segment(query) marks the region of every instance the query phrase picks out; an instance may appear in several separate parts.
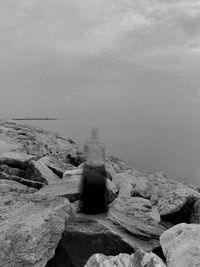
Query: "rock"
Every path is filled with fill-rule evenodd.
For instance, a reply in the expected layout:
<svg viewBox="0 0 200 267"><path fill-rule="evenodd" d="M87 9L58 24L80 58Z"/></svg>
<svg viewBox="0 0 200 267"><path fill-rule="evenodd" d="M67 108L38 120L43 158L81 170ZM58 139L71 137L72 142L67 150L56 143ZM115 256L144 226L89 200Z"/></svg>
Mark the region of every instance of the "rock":
<svg viewBox="0 0 200 267"><path fill-rule="evenodd" d="M61 178L63 178L63 175L66 170L71 170L75 168L73 165L67 164L56 158L51 156L46 156L39 159L40 160L38 161L43 163L49 168L58 176Z"/></svg>
<svg viewBox="0 0 200 267"><path fill-rule="evenodd" d="M166 267L165 263L155 254L151 252L149 253L143 251L143 250L139 249L133 254L129 255L120 253L119 255L115 256L106 256L102 254L96 254L92 255L84 267L112 267L116 266L121 267L131 266L136 267Z"/></svg>
<svg viewBox="0 0 200 267"><path fill-rule="evenodd" d="M158 211L156 207L155 206L154 208L149 200L138 197L126 197L122 196L124 197L118 197L112 204L110 208L110 212L113 213L120 213L124 214L128 218L134 220L140 220L144 222L150 223L152 222L159 223L160 221L160 216Z"/></svg>
<svg viewBox="0 0 200 267"><path fill-rule="evenodd" d="M26 171L25 169L21 169L8 166L9 165L1 164L0 166L0 170L1 172L5 172L6 174L11 175L18 176L24 178L26 175Z"/></svg>
<svg viewBox="0 0 200 267"><path fill-rule="evenodd" d="M5 193L11 192L10 191L10 186L7 184L4 183L0 184L0 194Z"/></svg>
<svg viewBox="0 0 200 267"><path fill-rule="evenodd" d="M7 138L3 138L6 140L2 140L3 136L2 138L2 134L0 134L0 153L11 151L13 151L17 150L21 148L21 146L13 142L9 142L11 141ZM3 127L0 127L0 131L1 129Z"/></svg>
<svg viewBox="0 0 200 267"><path fill-rule="evenodd" d="M33 181L20 177L12 175L9 175L3 172L0 172L0 179L5 179L15 181L20 183L29 187L32 187L38 189L42 188L44 185L44 184L39 182Z"/></svg>
<svg viewBox="0 0 200 267"><path fill-rule="evenodd" d="M120 255L114 256L107 256L98 253L91 256L84 267L114 267L112 266L123 267L130 266L131 262L132 255L130 255L123 253L118 254Z"/></svg>
<svg viewBox="0 0 200 267"><path fill-rule="evenodd" d="M68 139L62 137L57 134L50 133L50 132L35 128L30 126L17 123L14 121L5 121L1 125L1 140L5 140L8 144L13 143L18 146L17 150L19 149L24 152L28 154L34 155L40 158L47 155L54 156L59 156L61 160L65 162L67 158L67 155L71 153L71 150L78 150L78 146L73 142L69 142Z"/></svg>
<svg viewBox="0 0 200 267"><path fill-rule="evenodd" d="M5 183L8 187L9 185L9 191L11 191L12 193L12 191L25 194L28 193L32 193L37 192L37 190L33 188L31 188L20 183L15 181L9 180L0 179L0 186L5 185Z"/></svg>
<svg viewBox="0 0 200 267"><path fill-rule="evenodd" d="M62 196L67 198L71 201L69 202L73 202L80 199L80 189L81 179L82 179L80 175L73 175L69 178L71 179L63 179L64 181L61 180L59 183L53 184L48 184L50 185L44 187L40 190L40 194L45 194L53 196ZM113 183L108 179L107 180L107 187L108 191L107 196L107 202L109 203L114 200L117 196L117 189Z"/></svg>
<svg viewBox="0 0 200 267"><path fill-rule="evenodd" d="M166 229L158 224L160 218L158 212L156 208L152 208L150 201L147 203L141 199L136 200L136 198L124 198L118 197L111 205L109 212L108 217L112 222L131 234L136 236L140 239L147 240L151 240L156 243L160 236ZM140 201L143 202L144 203L140 203Z"/></svg>
<svg viewBox="0 0 200 267"><path fill-rule="evenodd" d="M43 162L39 161L30 160L27 170L26 177L27 179L37 181L41 183L47 184L51 184L56 183L61 179L53 173L52 170L47 167Z"/></svg>
<svg viewBox="0 0 200 267"><path fill-rule="evenodd" d="M200 200L198 200L194 205L193 207L191 216L190 221L192 223L199 224L200 222Z"/></svg>
<svg viewBox="0 0 200 267"><path fill-rule="evenodd" d="M156 174L147 176L148 181L152 184L155 193L157 194L155 195L152 194L151 200L154 201L157 206L162 219L170 222L173 224L177 224L183 222L188 222L189 224L193 205L200 197L200 193L190 187L186 186L186 185L175 181L167 177L167 175L162 172Z"/></svg>
<svg viewBox="0 0 200 267"><path fill-rule="evenodd" d="M120 173L115 176L114 177L113 182L119 189L119 196L133 196L133 197L137 196L145 198L150 199L151 194L150 193L147 189L149 189L149 182L145 177L139 176L138 177L131 175L123 173Z"/></svg>
<svg viewBox="0 0 200 267"><path fill-rule="evenodd" d="M62 255L58 255L61 257L64 255L68 255L71 266L81 267L84 266L91 255L95 253L103 253L107 255L116 255L120 253L134 253L134 247L138 243L133 241L126 238L126 234L111 228L109 223L105 221L101 217L107 217L104 214L100 215L94 216L87 216L80 214L81 215L76 215L75 219L70 222L66 227L59 245L60 250L62 250ZM58 259L57 255L54 257ZM67 266L65 263L63 266Z"/></svg>
<svg viewBox="0 0 200 267"><path fill-rule="evenodd" d="M161 258L160 258L155 254L151 252L149 253L142 251L144 250L138 249L134 254L130 261L132 265L132 266L137 267L167 267L166 265Z"/></svg>
<svg viewBox="0 0 200 267"><path fill-rule="evenodd" d="M66 170L63 174L63 179L65 180L72 179L76 176L81 176L83 172L83 169L79 167L78 168L71 170Z"/></svg>
<svg viewBox="0 0 200 267"><path fill-rule="evenodd" d="M66 198L71 202L73 202L79 199L80 199L80 190L79 188L80 180L79 178L76 178L57 183L50 184L42 188L39 192L39 194L43 195L52 196L61 196Z"/></svg>
<svg viewBox="0 0 200 267"><path fill-rule="evenodd" d="M71 170L66 170L63 175L63 178L66 179L67 179L74 175L82 175L84 163L81 163L75 170L75 168ZM117 173L115 172L111 164L106 163L105 165L107 176L107 178L111 180L111 181L117 179L116 177Z"/></svg>
<svg viewBox="0 0 200 267"><path fill-rule="evenodd" d="M62 258L67 255L67 260L65 264L63 261L63 266L68 266L67 263L70 262L72 266L82 267L93 253L103 253L107 255L117 255L120 253L132 253L139 248L143 249L145 251L150 251L153 249L160 247L159 241L159 237L166 229L155 222L155 218L152 211L150 211L150 206L151 204L149 200L143 200L146 201L140 211L135 211L138 215L128 214L128 208L131 209L133 202L130 203L129 207L126 207L128 203L124 201L123 205L118 209L116 202L121 202L116 199L110 206L109 212L96 215L85 215L81 213L76 214L75 218L67 226L63 235L63 237L59 244L59 249L56 254L53 261L57 263L59 262L59 258ZM152 215L145 215L145 213L148 213ZM144 216L146 218L142 218L142 213ZM60 266L59 264L53 266Z"/></svg>
<svg viewBox="0 0 200 267"><path fill-rule="evenodd" d="M64 230L66 224L70 217L71 211L71 207L67 199L59 198L43 199L36 194L22 195L17 195L9 194L2 197L0 195L0 252L0 266L9 267L44 267L49 259L53 257L55 250Z"/></svg>
<svg viewBox="0 0 200 267"><path fill-rule="evenodd" d="M161 235L160 240L163 252L166 257L168 267L200 267L200 225L196 224L191 224L181 223L169 229Z"/></svg>
<svg viewBox="0 0 200 267"><path fill-rule="evenodd" d="M0 164L5 164L10 166L13 167L25 168L30 160L34 158L34 156L33 155L29 155L24 153L14 152L5 152L0 154Z"/></svg>
<svg viewBox="0 0 200 267"><path fill-rule="evenodd" d="M128 174L136 176L139 175L139 176L142 174L131 167L128 167L125 163L125 162L120 159L113 156L110 156L110 157L106 159L106 162L111 165L112 165L113 168L116 173L121 173Z"/></svg>
<svg viewBox="0 0 200 267"><path fill-rule="evenodd" d="M167 192L161 196L158 200L157 206L160 214L162 215L162 218L173 223L173 224L177 224L182 222L186 222L189 223L190 221L193 206L195 202L199 199L200 199L200 194L192 189L190 188L179 188L181 189L177 189L170 191L172 192Z"/></svg>

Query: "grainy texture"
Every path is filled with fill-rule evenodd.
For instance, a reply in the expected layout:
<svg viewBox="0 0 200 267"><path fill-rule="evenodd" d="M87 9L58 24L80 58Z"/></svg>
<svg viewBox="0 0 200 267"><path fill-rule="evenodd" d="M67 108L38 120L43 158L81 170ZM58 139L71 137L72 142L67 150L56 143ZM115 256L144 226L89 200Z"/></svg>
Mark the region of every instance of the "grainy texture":
<svg viewBox="0 0 200 267"><path fill-rule="evenodd" d="M160 240L161 245L165 256L167 260L167 267L200 267L200 225L196 224L187 224L183 223L175 226L171 228L161 235Z"/></svg>
<svg viewBox="0 0 200 267"><path fill-rule="evenodd" d="M65 226L72 212L70 204L67 199L61 198L43 198L37 194L23 195L24 194L18 195L17 193L0 196L0 266L9 267L44 267L47 261L52 257L64 230Z"/></svg>

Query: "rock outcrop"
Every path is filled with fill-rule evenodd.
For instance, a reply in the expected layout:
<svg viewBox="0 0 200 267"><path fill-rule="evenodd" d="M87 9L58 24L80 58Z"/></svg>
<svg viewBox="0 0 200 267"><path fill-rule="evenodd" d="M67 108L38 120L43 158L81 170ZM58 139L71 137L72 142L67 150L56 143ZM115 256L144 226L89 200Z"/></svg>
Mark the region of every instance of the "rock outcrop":
<svg viewBox="0 0 200 267"><path fill-rule="evenodd" d="M166 267L165 263L156 255L153 253L144 252L143 250L139 249L135 252L135 253L130 255L121 253L119 255L115 256L106 256L103 254L95 254L90 257L88 261L84 267L115 267L113 266L123 267Z"/></svg>
<svg viewBox="0 0 200 267"><path fill-rule="evenodd" d="M175 226L171 228L162 234L160 238L160 242L165 256L166 256L167 264L168 267L200 267L200 225L196 224L187 224L183 223Z"/></svg>
<svg viewBox="0 0 200 267"><path fill-rule="evenodd" d="M71 206L67 199L59 198L42 198L38 194L19 195L15 193L0 196L0 265L6 267L41 267L45 266L48 260L53 257L57 245L60 240L66 224L69 219L72 212Z"/></svg>
<svg viewBox="0 0 200 267"><path fill-rule="evenodd" d="M86 215L78 212L82 174L83 160L82 151L74 141L52 133L17 123L13 121L5 121L0 124L0 252L0 266L11 267L82 267L87 263L87 267L94 266L116 266L153 267L166 267L165 263L153 253L159 255L163 260L167 259L167 267L179 267L199 266L199 229L197 224L184 224L188 223L199 223L200 219L200 190L191 185L174 181L162 172L154 174L143 174L128 166L123 161L111 156L106 158L107 184L107 203L109 203L109 209L107 213L96 215Z"/></svg>
<svg viewBox="0 0 200 267"><path fill-rule="evenodd" d="M179 182L177 182L167 177L167 175L162 172L154 175L150 175L147 177L148 179L152 184L153 189L157 192L158 196L158 201L157 205L159 212L161 216L165 216L170 214L174 214L181 210L185 205L190 205L190 211L192 207L197 200L200 199L200 193L197 191ZM181 214L179 214L180 218Z"/></svg>

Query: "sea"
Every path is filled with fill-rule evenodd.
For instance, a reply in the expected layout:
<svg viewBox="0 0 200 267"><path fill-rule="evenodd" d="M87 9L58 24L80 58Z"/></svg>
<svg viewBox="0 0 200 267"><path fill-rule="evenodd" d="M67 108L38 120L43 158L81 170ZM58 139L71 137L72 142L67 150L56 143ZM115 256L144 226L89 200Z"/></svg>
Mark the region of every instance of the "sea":
<svg viewBox="0 0 200 267"><path fill-rule="evenodd" d="M100 125L93 125L81 120L72 121L67 118L59 118L55 120L20 121L33 126L35 126L55 133L59 133L63 136L72 139L81 146L83 146L85 141L89 138L91 127L95 126L99 126L101 139L105 142L107 155L113 155L124 160L126 164L143 173L154 173L164 171L169 177L178 181L185 182L198 186L200 186L200 159L199 130L198 132L199 126L190 118L187 124L181 121L177 122L176 118L172 118L168 124L164 124L154 123L152 128L151 123L140 124L136 122L134 124L128 123L118 124L113 122L113 125L104 123L104 119Z"/></svg>

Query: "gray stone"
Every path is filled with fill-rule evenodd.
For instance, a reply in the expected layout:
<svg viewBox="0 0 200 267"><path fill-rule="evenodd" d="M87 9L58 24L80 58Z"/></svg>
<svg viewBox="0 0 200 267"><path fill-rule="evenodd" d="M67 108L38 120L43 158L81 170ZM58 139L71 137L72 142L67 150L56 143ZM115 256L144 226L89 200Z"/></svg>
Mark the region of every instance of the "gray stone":
<svg viewBox="0 0 200 267"><path fill-rule="evenodd" d="M68 179L64 179L59 181L58 183L50 184L44 187L40 190L40 194L45 194L53 196L62 196L67 198L71 201L69 202L73 202L80 199L80 191L81 179L82 179L81 175L73 175ZM107 180L107 202L109 203L114 200L117 196L117 189L113 183L108 179Z"/></svg>
<svg viewBox="0 0 200 267"><path fill-rule="evenodd" d="M27 186L15 181L9 180L0 179L0 187L4 185L7 185L9 187L9 191L11 191L12 193L12 191L25 194L28 193L32 193L37 192L37 190L33 188Z"/></svg>
<svg viewBox="0 0 200 267"><path fill-rule="evenodd" d="M123 267L151 267L166 267L166 265L158 256L151 252L149 253L144 251L140 249L138 249L135 253L130 255L122 253L116 256L106 256L102 254L96 254L92 255L84 267L116 267L114 266Z"/></svg>
<svg viewBox="0 0 200 267"><path fill-rule="evenodd" d="M196 224L191 224L181 223L169 229L162 234L160 238L160 242L162 247L163 252L166 257L168 267L200 267L200 225Z"/></svg>
<svg viewBox="0 0 200 267"><path fill-rule="evenodd" d="M63 178L63 173L67 170L71 170L75 168L73 165L67 164L62 161L61 160L56 158L57 157L49 156L45 156L38 160L38 161L43 163L49 168L58 176L61 178Z"/></svg>
<svg viewBox="0 0 200 267"><path fill-rule="evenodd" d="M15 167L19 167L23 168L26 167L29 161L35 157L33 155L29 155L25 153L13 152L4 152L0 154L0 164L4 164Z"/></svg>
<svg viewBox="0 0 200 267"><path fill-rule="evenodd" d="M60 178L53 173L51 169L50 169L42 162L41 161L37 161L31 160L29 163L27 170L26 178L30 180L32 180L47 184L59 183Z"/></svg>
<svg viewBox="0 0 200 267"><path fill-rule="evenodd" d="M200 222L200 200L196 201L196 202L193 207L190 220L191 223L199 224Z"/></svg>
<svg viewBox="0 0 200 267"><path fill-rule="evenodd" d="M71 207L67 199L61 198L42 198L36 194L22 195L16 195L11 194L0 197L0 218L1 216L0 225L0 266L9 267L44 267L49 259L53 257L56 248L64 230L65 226L71 215Z"/></svg>
<svg viewBox="0 0 200 267"><path fill-rule="evenodd" d="M10 186L8 184L2 183L0 185L0 194L5 193L11 192L10 191Z"/></svg>

